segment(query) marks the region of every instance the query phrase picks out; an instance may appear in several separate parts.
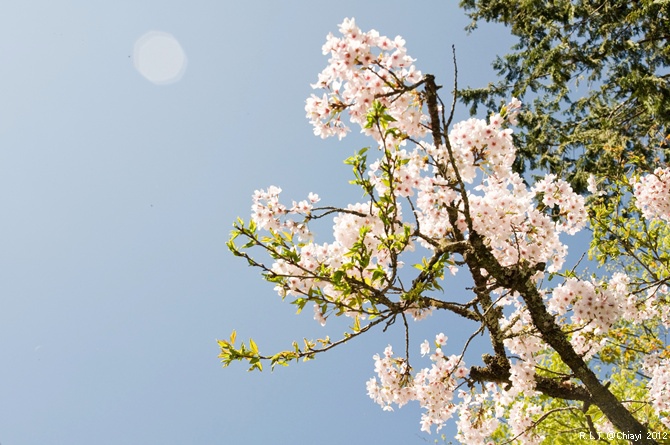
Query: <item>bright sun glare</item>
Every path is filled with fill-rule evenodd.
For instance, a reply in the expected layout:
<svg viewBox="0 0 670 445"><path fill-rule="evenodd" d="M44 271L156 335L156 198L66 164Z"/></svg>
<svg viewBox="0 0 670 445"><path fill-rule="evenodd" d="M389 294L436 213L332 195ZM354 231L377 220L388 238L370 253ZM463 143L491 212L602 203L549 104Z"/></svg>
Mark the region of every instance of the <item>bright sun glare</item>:
<svg viewBox="0 0 670 445"><path fill-rule="evenodd" d="M181 46L174 36L166 32L154 31L150 31L142 36L135 42L133 54L133 61L135 67L141 75L151 82L158 85L166 85L179 81L182 77L186 69L187 59L185 54Z"/></svg>

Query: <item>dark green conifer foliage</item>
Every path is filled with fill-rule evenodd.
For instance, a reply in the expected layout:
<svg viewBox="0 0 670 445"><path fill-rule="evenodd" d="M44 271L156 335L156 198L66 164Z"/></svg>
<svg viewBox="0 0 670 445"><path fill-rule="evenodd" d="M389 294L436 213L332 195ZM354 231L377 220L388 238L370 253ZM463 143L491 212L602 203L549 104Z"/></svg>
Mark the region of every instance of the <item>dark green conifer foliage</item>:
<svg viewBox="0 0 670 445"><path fill-rule="evenodd" d="M626 166L647 170L670 158L670 0L599 1L579 0L461 0L460 4L472 19L471 30L481 21L503 23L519 39L510 53L497 59L493 64L499 75L499 81L482 88L472 88L461 91L461 98L474 111L480 104L492 110L499 108L501 101L515 95L523 101L527 111L521 118L516 142L520 152L515 167L520 173L534 168L554 172L568 179L577 190L584 191L589 172L601 176L617 177Z"/></svg>

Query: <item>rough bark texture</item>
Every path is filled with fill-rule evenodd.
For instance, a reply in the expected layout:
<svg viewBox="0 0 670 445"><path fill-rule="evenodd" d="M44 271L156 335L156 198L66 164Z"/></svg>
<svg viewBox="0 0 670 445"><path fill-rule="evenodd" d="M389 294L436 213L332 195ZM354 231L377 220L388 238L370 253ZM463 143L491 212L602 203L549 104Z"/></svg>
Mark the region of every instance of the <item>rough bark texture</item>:
<svg viewBox="0 0 670 445"><path fill-rule="evenodd" d="M503 268L493 256L481 237L474 233L470 237L475 253L483 267L487 269L493 278L502 286L519 293L525 302L534 325L540 333L543 340L553 348L578 379L582 382L590 394L590 401L599 408L614 426L622 432L629 434L641 435L641 439L634 442L641 444L656 444L657 442L647 438L648 431L608 389L575 351L569 341L567 336L556 323L553 315L548 312L541 295L531 277L536 272L525 266L516 266L512 268Z"/></svg>
<svg viewBox="0 0 670 445"><path fill-rule="evenodd" d="M510 267L503 267L494 256L482 237L473 230L469 208L463 182L460 177L438 110L437 86L433 75L425 75L426 103L431 121L430 126L435 146L446 144L455 173L457 185L461 190L463 212L468 223L469 234L467 238L455 228L452 235L458 243L465 241L470 245L460 251L475 282L475 291L481 307L485 312L482 320L490 334L493 348L496 355L485 360L486 367L472 367L470 376L474 380L502 383L509 382L509 361L503 343L499 322L502 312L494 310L487 286L494 280L495 285L518 293L525 302L533 323L544 341L554 349L583 385L565 384L561 381L538 376L536 389L549 396L570 400L580 400L597 406L615 427L624 433L641 437L636 443L647 445L658 443L647 438L648 431L607 388L570 344L567 334L557 324L553 315L549 313L532 277L537 271L537 265L518 264ZM457 206L449 209L452 227L456 227ZM487 270L488 276L483 276L481 269Z"/></svg>

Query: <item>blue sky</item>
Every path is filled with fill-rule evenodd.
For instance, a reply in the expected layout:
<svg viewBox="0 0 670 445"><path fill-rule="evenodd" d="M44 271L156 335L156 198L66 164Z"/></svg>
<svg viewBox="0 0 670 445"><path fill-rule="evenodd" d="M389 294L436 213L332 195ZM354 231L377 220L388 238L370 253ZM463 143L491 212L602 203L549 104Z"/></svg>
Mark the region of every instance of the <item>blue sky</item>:
<svg viewBox="0 0 670 445"><path fill-rule="evenodd" d="M372 356L391 342L400 352L404 334L400 325L367 336L309 362L260 374L247 372L243 364L220 368L216 338L226 338L234 328L242 340L252 336L267 353L286 348L295 340L341 334L342 326L334 322L322 329L309 311L297 316L256 272L227 252L225 245L233 220L239 215L248 220L253 190L274 184L283 187L286 200L305 198L310 190L320 194L323 204L342 205L360 199L360 192L348 184L350 168L341 161L370 142L355 134L340 142L315 138L304 113L304 101L327 59L320 52L326 36L346 17L354 17L364 30L374 28L388 36L402 35L422 72L434 73L443 85L452 85L451 44L456 44L460 85L481 86L495 79L489 63L513 43L502 28L484 27L468 37L463 29L468 21L453 1L385 2L73 1L22 0L4 5L0 21L0 353L0 441L3 445L210 444L424 444L435 439L419 432L420 408L409 405L392 413L384 412L365 395L365 383L373 374ZM169 33L179 42L188 62L180 80L156 86L135 70L134 42L151 30ZM473 328L439 315L413 327L414 354L423 339L445 331L456 354ZM456 299L469 297L461 280L444 287ZM456 117L468 117L462 106Z"/></svg>

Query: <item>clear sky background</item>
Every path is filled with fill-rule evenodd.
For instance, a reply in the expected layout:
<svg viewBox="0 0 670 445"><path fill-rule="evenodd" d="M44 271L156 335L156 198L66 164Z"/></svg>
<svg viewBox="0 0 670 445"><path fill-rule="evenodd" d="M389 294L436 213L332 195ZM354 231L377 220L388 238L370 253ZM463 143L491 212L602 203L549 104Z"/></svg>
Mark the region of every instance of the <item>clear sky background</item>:
<svg viewBox="0 0 670 445"><path fill-rule="evenodd" d="M267 354L289 347L293 340L341 335L342 325L334 322L323 328L312 319L311 309L298 316L257 273L227 252L225 245L233 220L239 215L248 220L253 190L274 184L283 187L286 201L304 199L311 190L321 195L323 204L343 205L360 199L360 192L348 184L350 170L341 161L370 142L355 134L342 141L317 139L305 117L304 102L327 59L320 51L326 37L346 17L354 17L363 30L374 28L388 36L402 35L420 70L437 75L446 95L454 80L450 45L456 44L461 85L481 86L494 79L490 64L496 55L505 53L512 42L503 28L485 27L468 36L463 29L468 22L454 1L244 1L82 1L25 0L4 2L0 16L0 437L1 445L290 444L425 444L436 438L419 432L420 408L415 405L385 413L366 396L365 383L373 374L373 356L391 342L400 354L404 340L401 322L384 333L375 332L310 362L261 373L248 373L243 363L221 369L216 341L236 329L241 340L253 337ZM135 68L142 65L134 52L136 41L152 30L170 34L179 44L188 63L174 82L152 83ZM415 358L421 341L443 331L449 336L448 353L459 353L468 334L475 329L440 314L412 327ZM444 285L451 299L470 299L460 279ZM468 117L461 106L457 118Z"/></svg>

